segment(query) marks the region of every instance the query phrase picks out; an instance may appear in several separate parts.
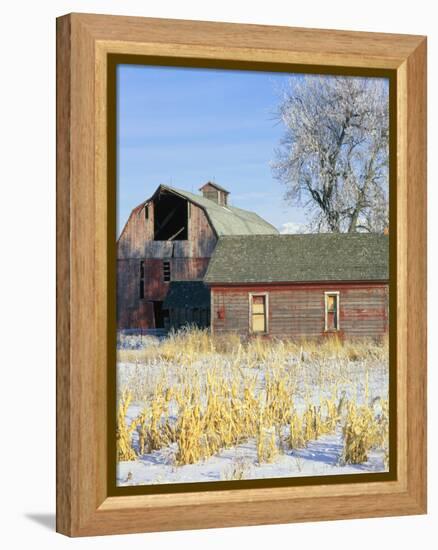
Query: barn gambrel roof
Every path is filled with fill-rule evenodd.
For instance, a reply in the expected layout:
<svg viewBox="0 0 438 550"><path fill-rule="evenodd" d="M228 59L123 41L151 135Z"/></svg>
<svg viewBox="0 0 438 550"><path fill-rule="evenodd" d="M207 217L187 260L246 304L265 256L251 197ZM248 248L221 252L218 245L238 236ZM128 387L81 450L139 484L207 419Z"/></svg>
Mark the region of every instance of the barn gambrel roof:
<svg viewBox="0 0 438 550"><path fill-rule="evenodd" d="M215 232L218 237L232 235L257 235L278 234L278 230L262 218L253 212L241 209L230 205L222 206L203 196L170 186L164 185L160 185L154 196L161 190L170 192L180 196L202 208L205 212ZM152 200L150 199L143 204Z"/></svg>
<svg viewBox="0 0 438 550"><path fill-rule="evenodd" d="M388 235L358 233L352 234L338 233L331 234L268 235L237 237L239 236L227 236L220 238L217 244L204 279L206 283L221 283L230 284L306 282L347 281L386 281L389 277Z"/></svg>

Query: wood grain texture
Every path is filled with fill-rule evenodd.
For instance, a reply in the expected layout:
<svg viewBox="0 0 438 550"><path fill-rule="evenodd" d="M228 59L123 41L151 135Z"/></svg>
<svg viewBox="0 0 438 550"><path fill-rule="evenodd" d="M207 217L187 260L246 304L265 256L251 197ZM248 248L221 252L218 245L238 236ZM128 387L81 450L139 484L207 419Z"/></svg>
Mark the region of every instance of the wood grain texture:
<svg viewBox="0 0 438 550"><path fill-rule="evenodd" d="M57 273L56 298L57 304L56 316L57 328L57 391L56 406L57 460L56 464L57 488L57 510L63 513L57 513L56 520L57 531L68 532L70 528L71 508L71 457L69 451L71 447L71 434L68 416L71 409L70 388L70 258L70 143L71 118L70 114L71 94L70 68L71 64L70 19L66 17L57 21L57 102L56 106L57 126L57 193L56 214L57 218L56 233Z"/></svg>
<svg viewBox="0 0 438 550"><path fill-rule="evenodd" d="M425 37L334 31L72 14L58 19L57 26L57 320L57 531L72 536L260 524L424 513L426 509L426 99L426 46ZM397 431L397 480L377 483L344 484L154 495L109 497L107 489L107 284L107 148L106 103L107 54L118 53L182 58L243 60L249 62L314 64L337 67L366 67L397 70Z"/></svg>
<svg viewBox="0 0 438 550"><path fill-rule="evenodd" d="M424 40L407 60L407 145L406 149L408 193L407 198L408 205L406 225L408 229L407 244L407 279L408 301L407 308L410 313L408 328L407 355L409 363L407 371L407 414L408 418L407 449L407 463L411 473L408 477L408 491L425 510L427 505L426 488L427 461L426 444L426 428L427 334L426 316L427 302L426 292L427 253L426 162L427 129L426 120L427 91L426 74L426 44Z"/></svg>
<svg viewBox="0 0 438 550"><path fill-rule="evenodd" d="M419 36L382 33L359 32L296 28L281 26L207 22L104 15L80 14L71 14L72 22L83 25L98 41L109 41L116 50L127 53L127 44L130 52L135 53L135 48L153 44L156 52L158 45L166 45L179 55L184 56L183 46L189 46L189 53L193 56L197 46L214 51L214 56L220 58L220 51L228 58L230 50L234 59L237 50L255 60L260 54L265 61L269 53L284 52L289 56L295 55L298 63L353 65L353 66L383 66L387 68L397 68L410 54L423 38ZM339 63L332 63L336 57Z"/></svg>

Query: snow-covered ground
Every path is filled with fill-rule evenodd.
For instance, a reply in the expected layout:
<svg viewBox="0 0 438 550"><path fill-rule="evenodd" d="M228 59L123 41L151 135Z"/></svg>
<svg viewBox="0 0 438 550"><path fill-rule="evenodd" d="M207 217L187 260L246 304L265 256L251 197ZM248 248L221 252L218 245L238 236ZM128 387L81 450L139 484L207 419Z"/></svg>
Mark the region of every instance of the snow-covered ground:
<svg viewBox="0 0 438 550"><path fill-rule="evenodd" d="M301 449L289 449L282 439L287 436L289 428L285 425L281 440L276 438L278 452L272 462L258 464L256 440L252 438L232 448L223 449L217 454L195 464L175 465L176 444L139 456L136 460L119 462L117 466L117 486L222 481L236 479L252 479L369 473L386 471L383 449L369 451L367 462L360 464L343 464L342 459L344 447L342 429L339 424L335 433L322 435L317 440L309 441L306 447ZM350 360L331 358L326 358L322 369L321 360L304 359L292 356L287 358L284 368L285 376L295 376L297 380L294 406L297 411L303 412L309 399L316 405L332 395L334 381L338 398L343 394L348 399L353 399L358 405L378 399L388 399L388 376L387 359L369 357ZM146 364L127 362L118 362L117 369L119 388L128 387L134 390L134 399L128 409L126 420L128 424L139 415L158 380L162 380L164 374L170 386L177 384L180 377L184 377L185 366L176 363L151 360ZM232 358L211 355L189 364L191 373L196 372L197 379L202 379L213 365L222 367L226 376L232 366ZM244 377L248 372L257 377L258 391L264 391L266 369L261 365L251 369L244 366L240 369ZM138 340L134 339L118 349L138 349ZM176 406L169 408L169 418L176 420L177 410ZM134 448L138 448L138 434L134 431L132 440ZM146 345L158 346L157 341L149 340ZM321 383L328 371L330 380Z"/></svg>
<svg viewBox="0 0 438 550"><path fill-rule="evenodd" d="M318 440L309 442L307 448L295 450L285 450L271 463L258 465L255 439L236 447L224 450L217 455L197 464L180 466L173 466L173 457L176 449L171 447L163 450L155 451L132 462L119 462L117 469L117 485L121 486L172 483L223 481L237 478L244 479L254 479L366 473L386 471L383 461L383 452L371 452L368 462L357 465L343 465L339 463L343 447L341 433L321 436Z"/></svg>

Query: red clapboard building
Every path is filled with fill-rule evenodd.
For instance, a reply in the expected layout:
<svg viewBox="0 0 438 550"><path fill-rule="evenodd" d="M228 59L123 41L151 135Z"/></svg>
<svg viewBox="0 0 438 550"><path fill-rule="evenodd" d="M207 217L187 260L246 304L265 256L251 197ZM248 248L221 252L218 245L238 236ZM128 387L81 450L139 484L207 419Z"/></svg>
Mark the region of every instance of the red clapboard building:
<svg viewBox="0 0 438 550"><path fill-rule="evenodd" d="M211 290L211 328L214 333L237 333L243 336L254 334L282 338L313 338L335 333L342 337L356 337L379 338L388 332L388 235L356 233L352 234L317 234L234 237L225 237L219 240L204 279Z"/></svg>

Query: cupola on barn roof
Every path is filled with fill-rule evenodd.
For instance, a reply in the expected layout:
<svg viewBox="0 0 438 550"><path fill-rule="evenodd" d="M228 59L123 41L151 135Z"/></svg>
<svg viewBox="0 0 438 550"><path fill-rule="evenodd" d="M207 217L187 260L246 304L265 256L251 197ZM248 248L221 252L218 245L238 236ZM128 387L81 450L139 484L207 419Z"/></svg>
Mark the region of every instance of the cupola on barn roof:
<svg viewBox="0 0 438 550"><path fill-rule="evenodd" d="M214 187L214 188L227 194L230 194L230 192L221 186L214 182L210 181L209 181L199 188L200 191L202 191L207 187Z"/></svg>
<svg viewBox="0 0 438 550"><path fill-rule="evenodd" d="M202 192L204 197L208 199L213 201L222 206L228 206L228 199L229 191L228 191L214 182L209 181L203 185L200 189Z"/></svg>

